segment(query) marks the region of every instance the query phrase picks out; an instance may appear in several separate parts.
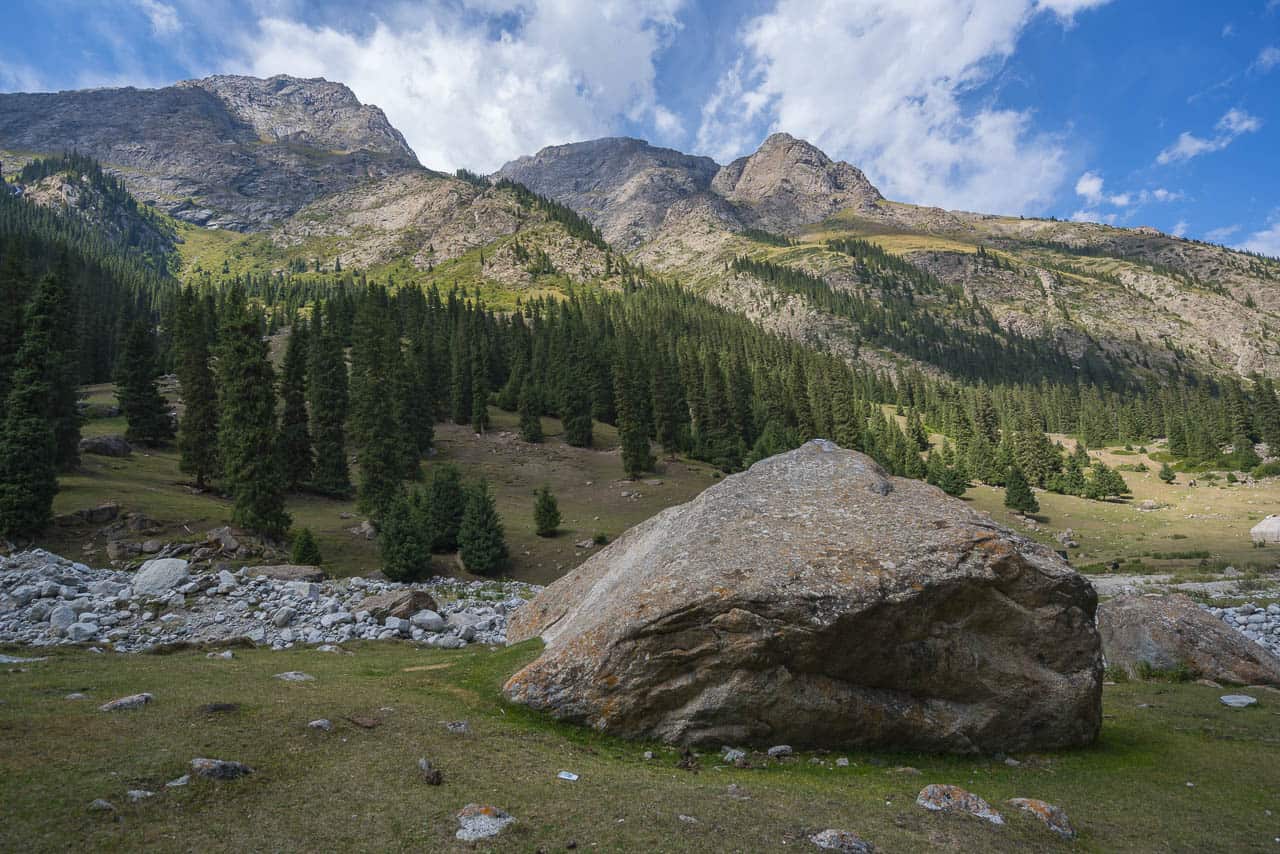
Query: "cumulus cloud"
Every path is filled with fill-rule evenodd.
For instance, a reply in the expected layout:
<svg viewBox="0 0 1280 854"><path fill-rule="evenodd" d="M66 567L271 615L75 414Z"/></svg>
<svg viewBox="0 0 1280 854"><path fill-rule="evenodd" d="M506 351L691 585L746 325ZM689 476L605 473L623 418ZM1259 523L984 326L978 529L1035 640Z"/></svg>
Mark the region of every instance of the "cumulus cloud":
<svg viewBox="0 0 1280 854"><path fill-rule="evenodd" d="M1280 258L1280 219L1275 219L1268 228L1254 232L1244 241L1236 247L1274 257Z"/></svg>
<svg viewBox="0 0 1280 854"><path fill-rule="evenodd" d="M1189 132L1183 132L1173 144L1163 150L1157 155L1156 162L1162 165L1188 160L1203 154L1223 150L1241 135L1257 131L1262 125L1261 120L1240 109L1233 108L1225 113L1215 126L1216 134L1210 138L1199 137Z"/></svg>
<svg viewBox="0 0 1280 854"><path fill-rule="evenodd" d="M607 134L620 120L651 121L662 133L679 133L679 119L658 105L654 89L654 58L677 25L678 0L483 0L465 9L451 5L423 7L412 24L402 15L394 27L377 20L362 35L279 17L265 17L241 47L252 74L318 76L346 83L362 101L380 106L427 166L445 169L464 167L489 172L510 159L546 145Z"/></svg>
<svg viewBox="0 0 1280 854"><path fill-rule="evenodd" d="M182 22L175 8L159 0L136 0L136 4L147 17L151 24L153 34L157 36L165 36L174 34L182 28Z"/></svg>
<svg viewBox="0 0 1280 854"><path fill-rule="evenodd" d="M1272 46L1266 46L1260 53L1258 57L1255 61L1255 67L1260 71L1265 73L1280 65L1280 47Z"/></svg>
<svg viewBox="0 0 1280 854"><path fill-rule="evenodd" d="M1170 233L1176 237L1184 237L1189 229L1189 224L1184 220L1179 220L1172 229Z"/></svg>
<svg viewBox="0 0 1280 854"><path fill-rule="evenodd" d="M1075 187L1075 193L1091 208L1106 205L1122 208L1154 202L1171 202L1182 198L1182 193L1160 188L1148 190L1129 191L1111 194L1104 192L1105 183L1103 177L1094 171L1087 171L1078 178ZM1077 215L1086 215L1087 221L1095 221L1099 214L1094 210L1077 211Z"/></svg>
<svg viewBox="0 0 1280 854"><path fill-rule="evenodd" d="M1067 153L1061 139L1034 131L1029 111L1004 109L976 98L978 87L990 81L1030 21L1045 13L1064 21L1101 3L1096 0L913 0L779 0L772 10L747 20L741 35L743 54L723 75L703 109L696 145L698 150L724 161L750 151L766 131L781 130L806 138L831 154L857 163L890 196L923 203L1017 213L1041 210L1066 178Z"/></svg>
<svg viewBox="0 0 1280 854"><path fill-rule="evenodd" d="M1222 243L1237 233L1241 230L1241 226L1237 224L1226 226L1213 229L1205 233L1205 238L1212 242Z"/></svg>

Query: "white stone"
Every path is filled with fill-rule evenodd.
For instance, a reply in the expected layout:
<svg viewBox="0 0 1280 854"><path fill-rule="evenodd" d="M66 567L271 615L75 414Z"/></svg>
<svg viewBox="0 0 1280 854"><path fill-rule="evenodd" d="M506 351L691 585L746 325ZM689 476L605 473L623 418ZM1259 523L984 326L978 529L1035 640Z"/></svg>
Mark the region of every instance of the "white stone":
<svg viewBox="0 0 1280 854"><path fill-rule="evenodd" d="M133 587L136 595L161 597L179 585L187 582L189 578L187 561L177 558L152 559L144 563L134 578Z"/></svg>

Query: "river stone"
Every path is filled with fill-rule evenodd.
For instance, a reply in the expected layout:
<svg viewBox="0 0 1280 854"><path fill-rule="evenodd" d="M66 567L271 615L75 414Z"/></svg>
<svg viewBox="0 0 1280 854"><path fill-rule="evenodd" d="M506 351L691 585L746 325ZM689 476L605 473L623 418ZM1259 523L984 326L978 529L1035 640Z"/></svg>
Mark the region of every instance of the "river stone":
<svg viewBox="0 0 1280 854"><path fill-rule="evenodd" d="M234 761L205 758L196 758L191 761L190 766L193 773L198 776L206 779L231 780L253 773L253 769L242 763Z"/></svg>
<svg viewBox="0 0 1280 854"><path fill-rule="evenodd" d="M758 463L632 529L511 615L508 643L542 636L544 653L506 683L509 699L609 733L685 744L788 743L800 749L848 746L987 753L1087 745L1096 739L1101 721L1101 653L1094 620L1097 598L1092 586L1050 550L1006 530L963 503L920 481L890 477L870 458L820 440Z"/></svg>
<svg viewBox="0 0 1280 854"><path fill-rule="evenodd" d="M1257 703L1257 698L1248 695L1238 694L1228 694L1220 697L1220 702L1225 705L1232 708L1246 708Z"/></svg>
<svg viewBox="0 0 1280 854"><path fill-rule="evenodd" d="M138 693L140 694L131 695L107 702L99 707L100 711L107 712L136 709L144 706L153 700L153 695L149 693Z"/></svg>
<svg viewBox="0 0 1280 854"><path fill-rule="evenodd" d="M1125 596L1106 601L1098 610L1098 625L1107 662L1136 674L1141 662L1157 670L1169 670L1183 665L1196 676L1219 682L1280 685L1280 659L1203 609L1193 600L1183 594Z"/></svg>
<svg viewBox="0 0 1280 854"><path fill-rule="evenodd" d="M132 585L135 595L161 597L189 580L187 561L179 558L165 558L146 561L135 575Z"/></svg>
<svg viewBox="0 0 1280 854"><path fill-rule="evenodd" d="M104 435L81 438L78 447L80 453L120 458L130 456L132 452L131 444L121 435Z"/></svg>

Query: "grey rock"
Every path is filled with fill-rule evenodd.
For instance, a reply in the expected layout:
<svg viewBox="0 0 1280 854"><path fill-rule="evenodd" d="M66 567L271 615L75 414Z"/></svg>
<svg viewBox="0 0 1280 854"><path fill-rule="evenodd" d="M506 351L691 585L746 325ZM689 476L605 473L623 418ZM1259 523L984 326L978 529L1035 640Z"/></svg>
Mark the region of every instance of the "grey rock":
<svg viewBox="0 0 1280 854"><path fill-rule="evenodd" d="M79 443L79 450L81 454L86 454L119 458L131 456L132 452L132 446L123 436L115 435L83 437Z"/></svg>
<svg viewBox="0 0 1280 854"><path fill-rule="evenodd" d="M1258 702L1256 698L1248 695L1236 694L1230 694L1219 697L1222 704L1232 708L1245 708L1254 705Z"/></svg>
<svg viewBox="0 0 1280 854"><path fill-rule="evenodd" d="M780 758L792 756L794 752L792 747L788 745L777 745L769 748L767 752L768 756L775 758Z"/></svg>
<svg viewBox="0 0 1280 854"><path fill-rule="evenodd" d="M467 842L472 842L497 836L501 831L515 821L512 816L499 808L471 803L457 813L460 828L455 834L457 839Z"/></svg>
<svg viewBox="0 0 1280 854"><path fill-rule="evenodd" d="M185 774L180 777L170 781L165 784L167 788L179 788L188 785L190 781L190 774Z"/></svg>
<svg viewBox="0 0 1280 854"><path fill-rule="evenodd" d="M283 681L292 682L297 682L314 681L315 677L301 671L289 671L277 674L273 677Z"/></svg>
<svg viewBox="0 0 1280 854"><path fill-rule="evenodd" d="M285 606L278 609L273 615L271 619L272 624L278 628L283 628L289 625L293 620L297 612L293 607Z"/></svg>
<svg viewBox="0 0 1280 854"><path fill-rule="evenodd" d="M819 849L838 852L842 854L873 854L875 847L851 832L834 829L827 829L809 837L810 841Z"/></svg>
<svg viewBox="0 0 1280 854"><path fill-rule="evenodd" d="M104 799L96 799L90 803L88 810L94 812L113 812L116 808L112 803Z"/></svg>
<svg viewBox="0 0 1280 854"><path fill-rule="evenodd" d="M60 605L52 609L49 615L49 622L52 627L65 631L76 621L76 612L70 605Z"/></svg>
<svg viewBox="0 0 1280 854"><path fill-rule="evenodd" d="M957 786L951 785L932 784L922 789L915 802L920 806L931 811L964 813L996 825L1004 825L1004 818L982 798Z"/></svg>
<svg viewBox="0 0 1280 854"><path fill-rule="evenodd" d="M137 789L126 791L126 795L131 802L138 802L153 797L155 793L147 790Z"/></svg>
<svg viewBox="0 0 1280 854"><path fill-rule="evenodd" d="M135 576L132 585L135 595L159 597L165 596L178 586L189 581L188 561L178 558L152 559L144 563Z"/></svg>
<svg viewBox="0 0 1280 854"><path fill-rule="evenodd" d="M441 631L445 628L446 622L437 612L428 609L424 609L413 614L409 621L414 625L427 632L437 632Z"/></svg>
<svg viewBox="0 0 1280 854"><path fill-rule="evenodd" d="M78 622L71 625L67 628L67 636L70 641L74 643L84 642L92 639L97 635L99 628L95 623L87 622Z"/></svg>
<svg viewBox="0 0 1280 854"><path fill-rule="evenodd" d="M330 732L333 728L332 722L327 719L318 719L310 721L307 725L309 728L325 732Z"/></svg>
<svg viewBox="0 0 1280 854"><path fill-rule="evenodd" d="M253 769L242 763L234 761L204 758L194 758L190 764L192 773L205 779L224 780L232 780L253 773Z"/></svg>
<svg viewBox="0 0 1280 854"><path fill-rule="evenodd" d="M108 712L138 709L149 703L154 699L152 694L148 693L138 693L140 694L131 695L107 702L99 707L99 711Z"/></svg>

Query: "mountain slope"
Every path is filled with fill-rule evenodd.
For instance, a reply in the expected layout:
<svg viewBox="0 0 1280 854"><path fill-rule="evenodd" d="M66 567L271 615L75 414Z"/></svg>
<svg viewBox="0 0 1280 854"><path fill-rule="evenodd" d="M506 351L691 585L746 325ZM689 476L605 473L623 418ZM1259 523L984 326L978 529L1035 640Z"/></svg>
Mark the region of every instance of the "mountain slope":
<svg viewBox="0 0 1280 854"><path fill-rule="evenodd" d="M359 181L421 168L409 146L377 107L361 105L349 89L341 84L280 76L265 80L227 76L187 82L159 89L102 89L36 94L0 94L0 149L11 162L15 155L52 154L71 149L92 157L123 178L133 195L191 223L241 230L260 230L284 219L315 198L349 188Z"/></svg>
<svg viewBox="0 0 1280 854"><path fill-rule="evenodd" d="M708 183L705 160L639 145L635 140L603 140L551 148L504 166L499 175L516 175L539 192L579 208L608 234L619 223L645 223L649 227L624 233L632 259L652 269L675 274L720 302L747 311L769 326L803 337L830 337L843 322L821 321L811 299L800 313L811 319L798 322L794 293L779 301L761 298L776 290L752 275L727 270L734 259L744 255L812 273L835 289L883 300L857 259L831 247L831 240L866 239L955 289L989 313L1004 333L1042 340L1078 361L1092 350L1139 373L1193 371L1280 376L1280 349L1272 332L1280 315L1280 262L1142 229L946 211L887 201L856 167L833 161L814 146L784 134L774 134L756 152L718 169ZM643 188L632 192L594 192L593 187ZM964 311L948 310L957 322ZM917 294L925 306L933 297Z"/></svg>

